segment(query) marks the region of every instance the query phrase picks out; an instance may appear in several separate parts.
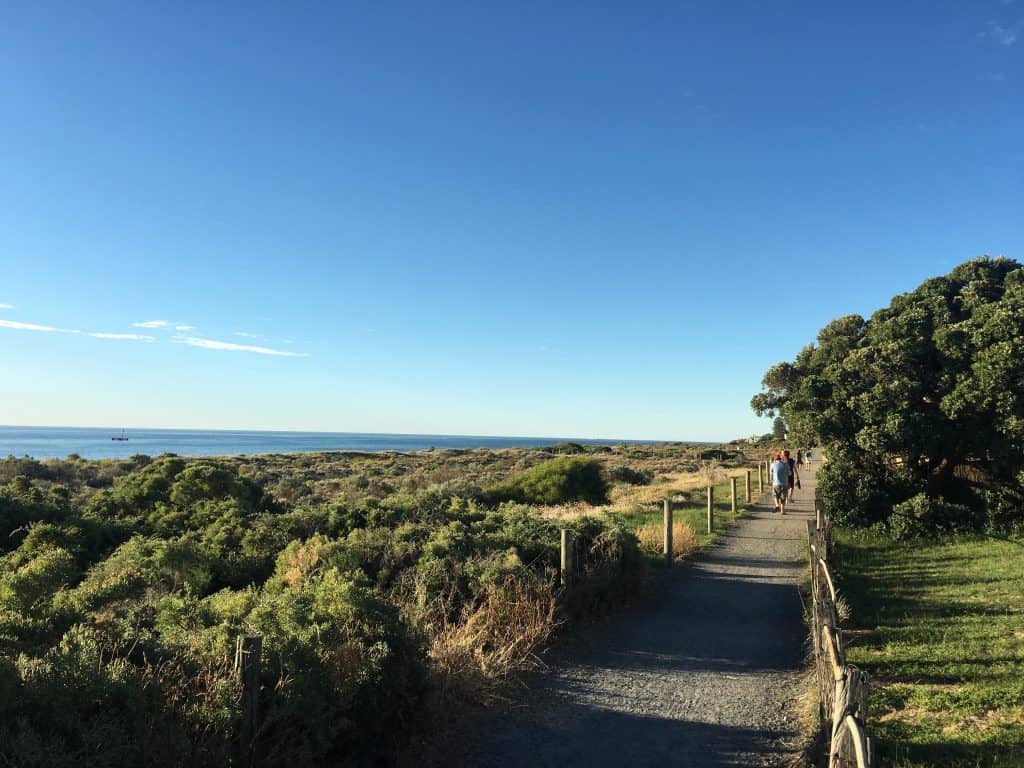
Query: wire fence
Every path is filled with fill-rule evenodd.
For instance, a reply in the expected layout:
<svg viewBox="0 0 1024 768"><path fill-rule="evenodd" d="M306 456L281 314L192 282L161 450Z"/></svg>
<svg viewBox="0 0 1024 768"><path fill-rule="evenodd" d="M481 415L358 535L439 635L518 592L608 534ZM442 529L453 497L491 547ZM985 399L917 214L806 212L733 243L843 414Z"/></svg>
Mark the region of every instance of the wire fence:
<svg viewBox="0 0 1024 768"><path fill-rule="evenodd" d="M829 519L815 499L816 519L807 521L811 583L811 632L822 721L829 730L829 768L875 768L874 743L866 728L869 684L868 673L846 663L845 645L841 624L840 600L836 589L830 564L832 549L831 526Z"/></svg>

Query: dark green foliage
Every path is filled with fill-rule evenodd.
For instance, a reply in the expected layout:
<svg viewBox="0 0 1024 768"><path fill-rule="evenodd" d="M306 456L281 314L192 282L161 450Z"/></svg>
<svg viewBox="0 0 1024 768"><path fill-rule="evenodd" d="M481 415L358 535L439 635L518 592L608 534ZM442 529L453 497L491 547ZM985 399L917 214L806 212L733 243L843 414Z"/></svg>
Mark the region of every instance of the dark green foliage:
<svg viewBox="0 0 1024 768"><path fill-rule="evenodd" d="M787 428L784 420L780 417L776 417L773 422L772 437L776 440L781 440L785 438L787 433Z"/></svg>
<svg viewBox="0 0 1024 768"><path fill-rule="evenodd" d="M794 362L777 364L764 375L764 392L754 397L751 405L759 415L781 414L798 440L814 440L826 446L828 458L820 477L821 494L835 513L862 523L887 522L901 504L891 524L900 536L975 527L1020 528L1024 523L1020 510L1024 504L1024 268L1013 260L984 258L965 263L946 276L928 280L914 291L897 297L868 320L852 315L834 321L820 331L817 342L803 349Z"/></svg>
<svg viewBox="0 0 1024 768"><path fill-rule="evenodd" d="M940 499L934 499L923 493L918 494L895 505L887 524L892 535L898 539L915 538L922 535L933 535L937 533L950 533L961 531L977 530L985 522L979 518L979 511L968 506L949 503Z"/></svg>
<svg viewBox="0 0 1024 768"><path fill-rule="evenodd" d="M566 441L552 446L548 449L550 452L571 455L576 455L586 453L587 449L581 444Z"/></svg>
<svg viewBox="0 0 1024 768"><path fill-rule="evenodd" d="M637 470L628 466L619 466L607 472L608 479L614 482L620 482L632 485L647 485L653 481L654 474L650 471Z"/></svg>
<svg viewBox="0 0 1024 768"><path fill-rule="evenodd" d="M558 504L577 501L583 501L594 505L607 502L608 484L603 475L601 464L595 460L566 457L561 457L543 463L526 471L503 484L490 489L488 495L491 500L506 500L536 504Z"/></svg>

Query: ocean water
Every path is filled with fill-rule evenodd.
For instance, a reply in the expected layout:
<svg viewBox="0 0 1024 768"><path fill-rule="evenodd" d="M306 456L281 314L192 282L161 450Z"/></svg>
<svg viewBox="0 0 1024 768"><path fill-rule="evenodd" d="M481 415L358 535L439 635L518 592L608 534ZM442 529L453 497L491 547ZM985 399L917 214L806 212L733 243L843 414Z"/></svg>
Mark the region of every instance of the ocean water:
<svg viewBox="0 0 1024 768"><path fill-rule="evenodd" d="M432 448L493 448L547 446L570 439L574 442L590 444L646 443L654 441L553 438L308 432L146 429L125 430L126 441L113 441L122 434L120 429L0 426L0 457L63 458L72 453L90 459L121 458L139 454L154 456L163 453L173 453L185 456L204 456L331 451L411 451Z"/></svg>

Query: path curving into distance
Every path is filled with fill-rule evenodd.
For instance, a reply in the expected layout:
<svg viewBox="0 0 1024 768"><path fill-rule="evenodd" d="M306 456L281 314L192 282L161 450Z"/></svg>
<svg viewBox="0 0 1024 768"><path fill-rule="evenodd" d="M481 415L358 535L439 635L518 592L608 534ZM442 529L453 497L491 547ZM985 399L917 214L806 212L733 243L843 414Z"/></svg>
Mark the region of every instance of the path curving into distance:
<svg viewBox="0 0 1024 768"><path fill-rule="evenodd" d="M588 766L691 766L698 768L783 765L790 759L801 728L790 703L800 693L805 634L797 583L806 568L806 520L813 519L814 471L802 473L802 486L783 519L774 513L767 493L751 513L723 534L720 541L666 575L667 582L650 603L585 633L569 652L561 653L549 673L532 678L522 706L496 713L468 742L457 763L469 766Z"/></svg>

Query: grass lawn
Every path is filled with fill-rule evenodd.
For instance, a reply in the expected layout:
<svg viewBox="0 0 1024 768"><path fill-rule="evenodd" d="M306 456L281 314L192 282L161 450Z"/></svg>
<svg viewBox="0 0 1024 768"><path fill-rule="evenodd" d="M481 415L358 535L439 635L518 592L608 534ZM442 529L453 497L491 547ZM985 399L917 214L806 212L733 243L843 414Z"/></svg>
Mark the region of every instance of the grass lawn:
<svg viewBox="0 0 1024 768"><path fill-rule="evenodd" d="M838 531L836 538L840 588L850 606L848 662L868 671L873 678L870 700L870 725L876 736L884 765L989 768L1024 766L1024 538L1013 541L971 537L938 542L898 543L867 531Z"/></svg>

